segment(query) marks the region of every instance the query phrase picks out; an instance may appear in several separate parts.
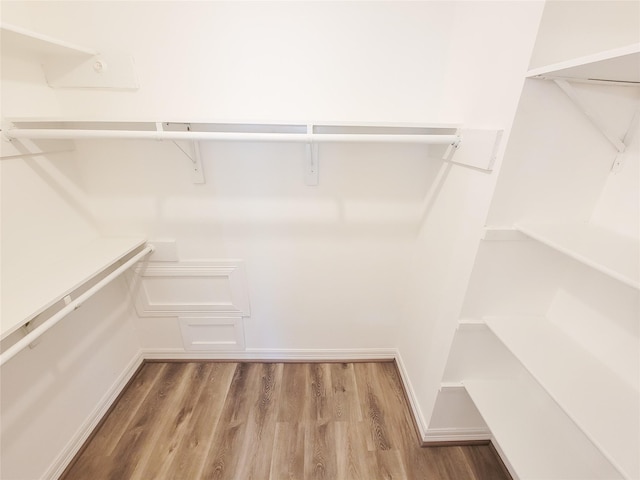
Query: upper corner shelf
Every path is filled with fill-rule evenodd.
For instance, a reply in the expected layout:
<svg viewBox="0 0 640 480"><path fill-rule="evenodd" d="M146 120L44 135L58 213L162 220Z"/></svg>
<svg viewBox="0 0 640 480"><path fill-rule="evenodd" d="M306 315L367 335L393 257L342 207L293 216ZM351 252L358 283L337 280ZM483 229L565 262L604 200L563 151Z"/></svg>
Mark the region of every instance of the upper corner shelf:
<svg viewBox="0 0 640 480"><path fill-rule="evenodd" d="M568 224L541 224L521 223L515 225L515 229L529 237L633 288L640 289L640 243L636 238L627 237L597 226L579 223Z"/></svg>
<svg viewBox="0 0 640 480"><path fill-rule="evenodd" d="M11 25L4 23L0 23L1 41L3 50L7 49L16 53L47 56L52 55L77 56L93 56L97 54L95 50L85 47L77 45L29 30L22 27Z"/></svg>
<svg viewBox="0 0 640 480"><path fill-rule="evenodd" d="M527 74L527 78L564 79L586 82L603 83L613 83L625 85L640 85L640 42L622 47L537 68L530 70Z"/></svg>

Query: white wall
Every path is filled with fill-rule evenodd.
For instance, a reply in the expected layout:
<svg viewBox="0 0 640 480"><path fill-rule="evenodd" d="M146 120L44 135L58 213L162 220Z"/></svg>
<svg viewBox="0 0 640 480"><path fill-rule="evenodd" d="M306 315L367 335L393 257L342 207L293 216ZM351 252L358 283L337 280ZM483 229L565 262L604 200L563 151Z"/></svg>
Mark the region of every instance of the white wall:
<svg viewBox="0 0 640 480"><path fill-rule="evenodd" d="M26 349L4 365L1 372L0 449L1 456L0 477L9 480L32 480L36 478L48 478L71 459L64 457L87 433L88 422L96 419L96 409L105 406L105 396L122 380L122 375L135 364L139 354L139 342L131 320L132 311L126 299L125 284L118 280L99 293L42 337L40 343L33 349Z"/></svg>
<svg viewBox="0 0 640 480"><path fill-rule="evenodd" d="M77 152L68 158L77 164L65 189L83 197L99 232L109 234L142 233L150 238L177 238L181 259L242 257L246 262L253 313L246 326L248 348L399 348L424 415L430 414L496 176L427 159L429 152L425 147L322 146L319 187L306 187L302 179L302 146L202 144L207 185L191 184L187 159L170 143L77 141ZM121 50L134 55L141 87L138 91L55 90L52 102L27 109L28 116L60 116L71 119L165 120L315 121L458 123L470 128L509 128L542 7L542 2L228 2L26 2L3 4L3 21L34 27L43 33L105 51ZM169 348L180 345L176 323L171 320L137 319L136 323L143 347ZM25 95L23 82L8 82L9 94ZM13 102L11 115L21 116L20 102ZM52 91L37 87L42 96ZM68 394L77 386L71 379Z"/></svg>
<svg viewBox="0 0 640 480"><path fill-rule="evenodd" d="M138 142L83 142L77 147L87 188L91 193L93 210L107 233L144 233L150 238L176 238L181 260L238 258L246 261L252 315L245 322L247 348L286 348L342 349L393 347L404 300L404 289L422 198L433 176L433 164L426 157L429 151L423 147L322 146L320 150L320 186L305 187L302 171L304 146L202 144L201 150L208 183L194 186L189 175L188 161L174 145ZM141 338L146 349L182 347L175 320L146 319L138 321L144 332L156 331Z"/></svg>
<svg viewBox="0 0 640 480"><path fill-rule="evenodd" d="M29 2L33 26L48 34L106 51L122 51L135 56L141 88L138 92L59 91L58 95L68 116L76 118L178 120L216 119L239 120L370 120L412 122L436 121L447 114L449 96L442 96L450 57L448 51L455 6L447 2L170 2Z"/></svg>

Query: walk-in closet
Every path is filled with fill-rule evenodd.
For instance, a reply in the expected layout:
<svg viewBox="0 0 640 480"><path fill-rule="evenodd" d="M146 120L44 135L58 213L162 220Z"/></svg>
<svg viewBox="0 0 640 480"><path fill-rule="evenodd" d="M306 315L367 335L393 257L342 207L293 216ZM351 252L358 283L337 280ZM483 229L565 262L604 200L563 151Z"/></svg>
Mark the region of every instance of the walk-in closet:
<svg viewBox="0 0 640 480"><path fill-rule="evenodd" d="M273 399L296 390L296 373L332 385L336 403L343 397L366 412L369 388L350 380L354 371L373 379L371 362L381 362L377 391L406 406L407 416L387 415L408 451L464 445L488 445L500 460L505 476L525 480L640 480L640 2L635 0L419 1L1 1L0 6L1 57L0 222L0 478L6 480L59 479L70 467L103 419L136 378L154 378L143 392L162 391L162 378L174 369L151 362L209 362L186 370L228 384L231 399L237 374L275 389ZM277 439L316 434L290 427L280 411ZM353 433L339 420L330 430L343 440ZM308 478L313 457L303 455L301 470ZM183 384L200 393L209 388L191 379ZM398 467L395 476L413 479L417 473ZM360 458L361 472L383 472ZM364 450L386 449L371 440L360 445ZM160 450L147 458L166 458Z"/></svg>

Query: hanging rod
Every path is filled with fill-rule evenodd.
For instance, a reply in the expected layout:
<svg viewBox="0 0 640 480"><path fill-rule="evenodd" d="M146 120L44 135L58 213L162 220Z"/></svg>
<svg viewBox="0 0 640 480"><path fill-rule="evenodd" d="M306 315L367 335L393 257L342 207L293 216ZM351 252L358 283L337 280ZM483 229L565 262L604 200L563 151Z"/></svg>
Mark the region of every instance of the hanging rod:
<svg viewBox="0 0 640 480"><path fill-rule="evenodd" d="M341 142L370 143L430 144L458 145L463 138L457 134L417 134L395 133L288 133L262 132L220 132L198 131L167 131L159 129L155 131L135 130L105 130L38 128L10 128L4 132L9 139L140 139L157 140L188 140L197 141L201 140L222 141L308 143L337 143Z"/></svg>
<svg viewBox="0 0 640 480"><path fill-rule="evenodd" d="M87 300L127 270L133 265L146 256L154 251L154 245L147 245L143 250L134 256L94 285L40 325L10 347L0 354L0 366L3 365L69 314L77 309Z"/></svg>

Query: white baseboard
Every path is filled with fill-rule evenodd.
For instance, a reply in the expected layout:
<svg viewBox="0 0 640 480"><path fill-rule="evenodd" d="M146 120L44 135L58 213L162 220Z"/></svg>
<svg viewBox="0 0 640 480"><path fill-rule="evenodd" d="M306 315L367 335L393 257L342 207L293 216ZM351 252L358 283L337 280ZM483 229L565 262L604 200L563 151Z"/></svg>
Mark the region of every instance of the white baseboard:
<svg viewBox="0 0 640 480"><path fill-rule="evenodd" d="M488 441L492 439L491 432L487 429L453 428L449 429L441 428L433 428L426 431L423 437L424 442L455 442L478 441Z"/></svg>
<svg viewBox="0 0 640 480"><path fill-rule="evenodd" d="M440 442L455 442L482 441L491 440L491 433L488 429L482 428L460 428L440 429L428 428L428 423L424 417L408 374L399 351L396 351L396 357L395 357L399 372L407 394L410 409L419 429L419 435L424 445L425 444Z"/></svg>
<svg viewBox="0 0 640 480"><path fill-rule="evenodd" d="M396 354L395 358L403 385L404 385L413 417L417 424L419 431L419 435L422 440L425 441L425 435L427 431L428 424L423 414L418 401L407 371L399 351L396 350Z"/></svg>
<svg viewBox="0 0 640 480"><path fill-rule="evenodd" d="M87 439L132 377L143 362L143 357L139 351L131 360L120 375L107 391L93 410L89 416L82 424L64 448L51 465L42 478L54 480L59 478Z"/></svg>
<svg viewBox="0 0 640 480"><path fill-rule="evenodd" d="M250 348L240 351L227 351L209 352L187 351L180 348L174 349L142 349L142 357L147 360L240 360L301 361L342 361L375 360L392 360L397 358L397 350L392 348L366 349L270 349Z"/></svg>

